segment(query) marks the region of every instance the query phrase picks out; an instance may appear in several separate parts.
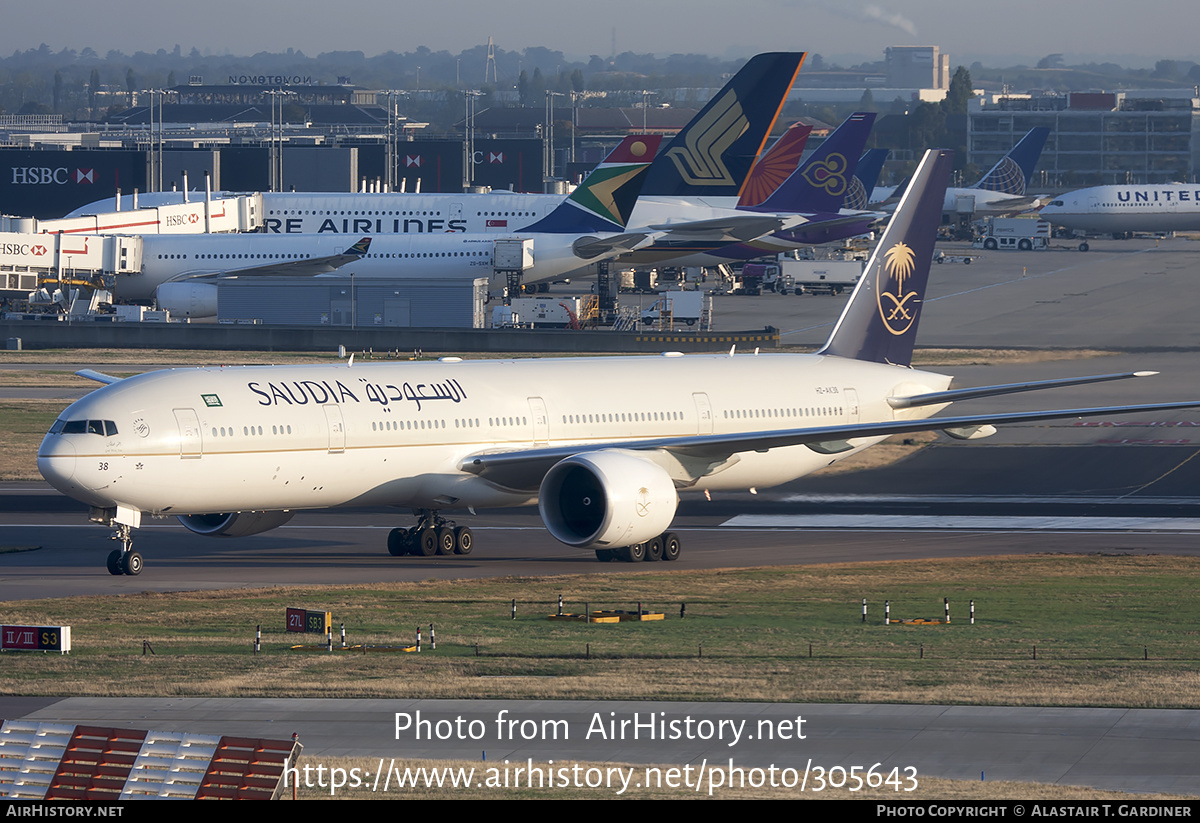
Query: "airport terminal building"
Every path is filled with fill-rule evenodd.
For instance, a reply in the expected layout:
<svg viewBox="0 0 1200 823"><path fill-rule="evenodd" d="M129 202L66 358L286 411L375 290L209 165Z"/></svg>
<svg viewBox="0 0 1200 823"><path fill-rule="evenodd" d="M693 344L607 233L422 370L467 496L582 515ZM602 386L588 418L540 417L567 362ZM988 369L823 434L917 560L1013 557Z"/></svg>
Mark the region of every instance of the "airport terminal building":
<svg viewBox="0 0 1200 823"><path fill-rule="evenodd" d="M1050 129L1034 183L1055 188L1073 188L1085 185L1181 182L1193 181L1200 172L1200 101L1188 91L1176 98L1161 90L1153 92L1093 92L1058 95L1005 95L982 101L982 106L968 114L968 162L984 169L991 167L1031 128L1044 126Z"/></svg>

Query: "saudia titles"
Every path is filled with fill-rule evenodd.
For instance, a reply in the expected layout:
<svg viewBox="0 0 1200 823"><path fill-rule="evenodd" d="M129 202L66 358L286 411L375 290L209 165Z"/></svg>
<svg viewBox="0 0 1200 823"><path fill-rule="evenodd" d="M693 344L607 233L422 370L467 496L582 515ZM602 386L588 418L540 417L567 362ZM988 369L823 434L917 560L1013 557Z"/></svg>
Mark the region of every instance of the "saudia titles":
<svg viewBox="0 0 1200 823"><path fill-rule="evenodd" d="M918 296L915 290L905 291L905 283L913 274L915 262L913 249L900 241L888 249L884 256L884 262L877 272L877 303L885 326L890 333L898 336L906 333L916 320Z"/></svg>

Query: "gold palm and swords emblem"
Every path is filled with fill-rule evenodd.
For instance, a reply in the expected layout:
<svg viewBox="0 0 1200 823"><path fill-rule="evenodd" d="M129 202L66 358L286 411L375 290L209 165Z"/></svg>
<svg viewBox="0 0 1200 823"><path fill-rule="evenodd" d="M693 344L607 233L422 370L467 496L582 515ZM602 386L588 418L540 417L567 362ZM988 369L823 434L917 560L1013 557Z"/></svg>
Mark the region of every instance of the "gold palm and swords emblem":
<svg viewBox="0 0 1200 823"><path fill-rule="evenodd" d="M915 266L915 256L912 248L901 242L894 245L884 254L884 263L877 275L878 298L877 303L886 328L894 335L902 335L911 327L916 318L918 295L915 290L905 292L906 281L912 277Z"/></svg>

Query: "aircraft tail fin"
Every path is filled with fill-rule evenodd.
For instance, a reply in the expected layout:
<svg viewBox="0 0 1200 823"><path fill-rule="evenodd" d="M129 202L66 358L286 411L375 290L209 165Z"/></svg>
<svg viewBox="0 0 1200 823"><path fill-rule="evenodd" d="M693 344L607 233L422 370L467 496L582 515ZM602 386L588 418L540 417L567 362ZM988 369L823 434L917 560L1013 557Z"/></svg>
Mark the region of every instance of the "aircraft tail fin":
<svg viewBox="0 0 1200 823"><path fill-rule="evenodd" d="M807 161L774 192L755 209L761 211L810 213L814 212L837 213L841 208L875 118L875 113L859 113L851 115L817 148Z"/></svg>
<svg viewBox="0 0 1200 823"><path fill-rule="evenodd" d="M796 122L762 155L751 171L738 203L738 208L748 208L759 205L765 200L797 170L808 138L812 131L812 126Z"/></svg>
<svg viewBox="0 0 1200 823"><path fill-rule="evenodd" d="M754 161L762 150L782 108L806 54L800 53L764 53L752 57L667 146L653 165L644 188L645 195L676 197L740 196Z"/></svg>
<svg viewBox="0 0 1200 823"><path fill-rule="evenodd" d="M645 181L649 168L662 139L660 135L629 135L597 166L566 200L545 217L522 230L522 232L568 233L581 234L597 232L620 232L624 230Z"/></svg>
<svg viewBox="0 0 1200 823"><path fill-rule="evenodd" d="M853 210L865 210L867 206L869 195L875 188L888 155L889 149L868 149L859 160L857 169L852 179L843 204L843 208Z"/></svg>
<svg viewBox="0 0 1200 823"><path fill-rule="evenodd" d="M948 150L931 150L926 152L873 254L868 261L852 296L820 354L901 365L910 364L932 258L937 229L941 221L942 208L954 154Z"/></svg>
<svg viewBox="0 0 1200 823"><path fill-rule="evenodd" d="M974 188L1021 196L1025 194L1050 130L1046 127L1035 127L1028 132L984 177Z"/></svg>

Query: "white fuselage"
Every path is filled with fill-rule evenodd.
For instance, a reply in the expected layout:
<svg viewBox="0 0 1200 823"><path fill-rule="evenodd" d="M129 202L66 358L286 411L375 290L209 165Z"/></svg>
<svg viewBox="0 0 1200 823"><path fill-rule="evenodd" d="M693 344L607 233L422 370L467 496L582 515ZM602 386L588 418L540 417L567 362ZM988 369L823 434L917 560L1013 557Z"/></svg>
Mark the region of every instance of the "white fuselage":
<svg viewBox="0 0 1200 823"><path fill-rule="evenodd" d="M39 450L38 467L55 488L92 506L170 515L315 508L365 504L428 508L520 505L536 499L536 491L503 488L459 467L472 455L547 447L619 443L656 438L768 431L929 416L941 406L895 411L884 401L889 395L943 390L950 377L898 367L817 355L665 356L186 369L153 372L128 378L93 392L70 406L59 419L93 431L48 433ZM739 453L699 478L688 490L766 488L800 477L849 454L820 454L803 445ZM634 453L650 462L674 459L654 450ZM856 452L880 438L852 440Z"/></svg>
<svg viewBox="0 0 1200 823"><path fill-rule="evenodd" d="M1102 186L1074 191L1057 197L1041 209L1041 217L1056 225L1075 230L1104 233L1111 232L1151 232L1200 231L1200 184L1158 184L1134 186Z"/></svg>
<svg viewBox="0 0 1200 823"><path fill-rule="evenodd" d="M213 274L229 273L342 254L355 239L340 235L275 236L256 234L156 235L143 237L142 273L117 277L114 294L122 300L151 300L160 284ZM368 254L336 270L335 276L376 278L489 277L493 270L493 245L499 237L466 233L387 235L373 237ZM577 235L533 234L533 266L525 271L527 283L555 279L590 263L574 254L572 245Z"/></svg>
<svg viewBox="0 0 1200 823"><path fill-rule="evenodd" d="M514 233L552 213L566 198L560 194L534 194L500 191L484 193L382 193L262 192L265 234L340 235L353 240L366 235L469 233L503 235ZM737 197L682 198L644 195L638 200L628 224L631 228L684 220L704 220L736 213ZM182 202L181 193L168 192L142 195L143 205ZM108 201L100 201L78 211L107 207Z"/></svg>
<svg viewBox="0 0 1200 823"><path fill-rule="evenodd" d="M973 202L973 213L981 216L996 216L1029 210L1037 207L1040 200L1034 197L976 188L947 188L943 203L943 214L957 214L964 198L971 198ZM880 205L895 193L895 187L877 187L873 190L868 208Z"/></svg>

